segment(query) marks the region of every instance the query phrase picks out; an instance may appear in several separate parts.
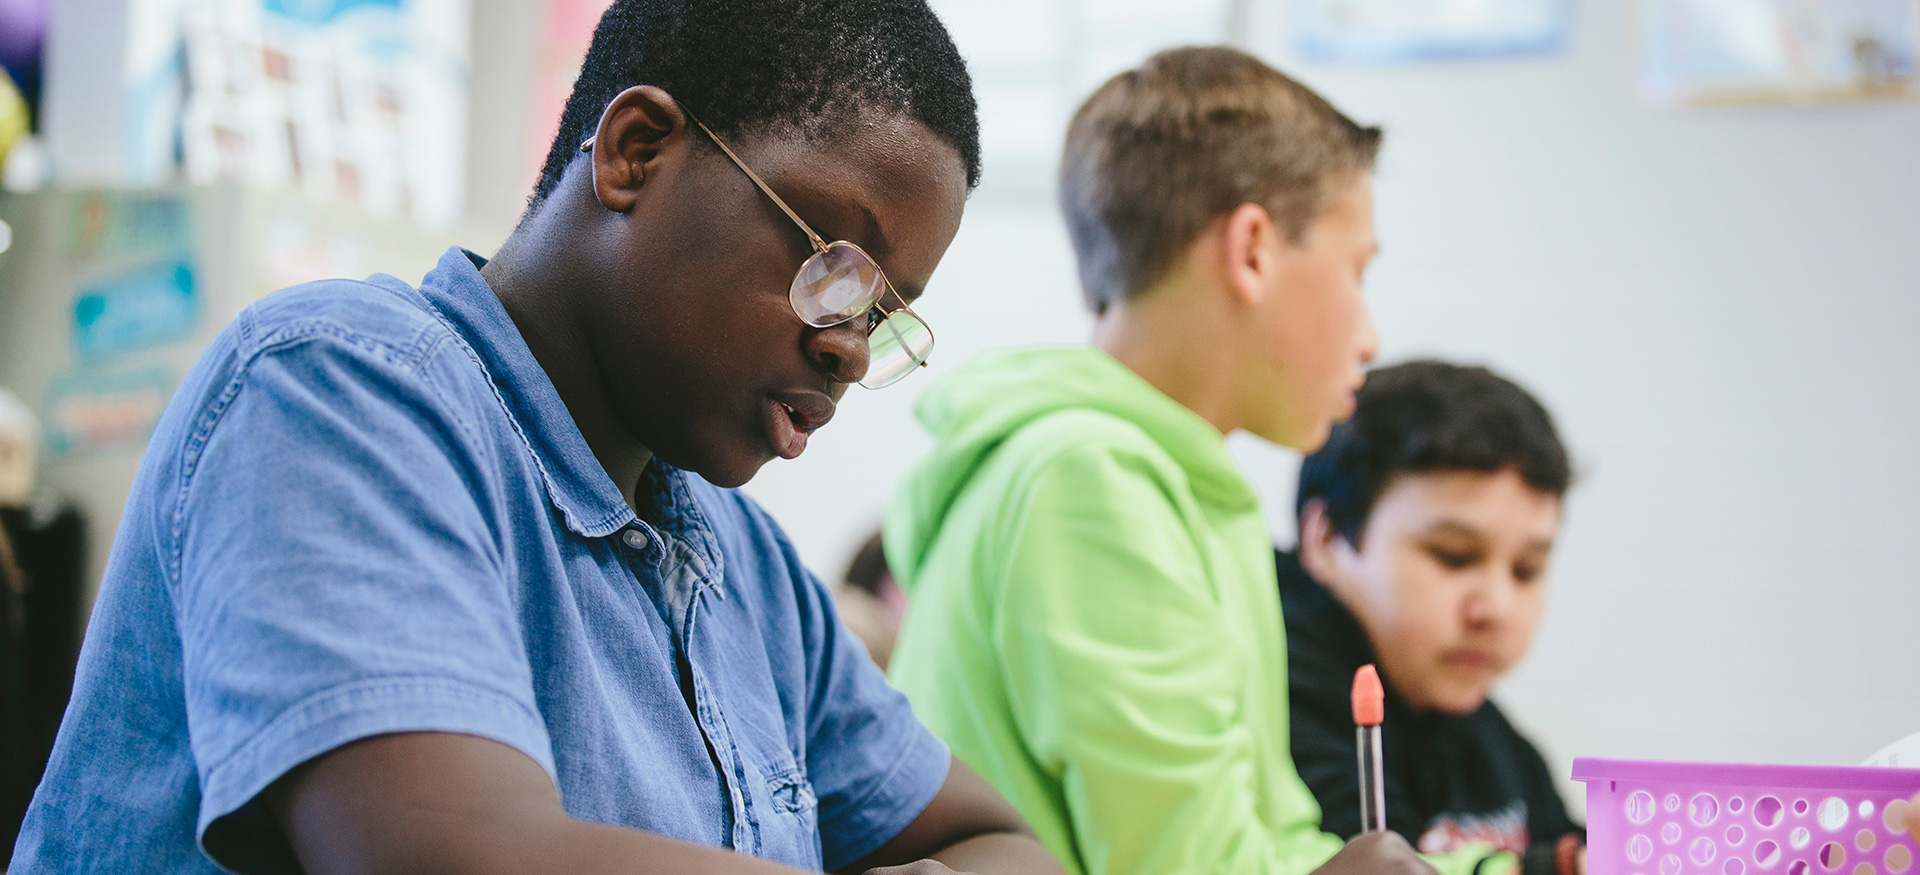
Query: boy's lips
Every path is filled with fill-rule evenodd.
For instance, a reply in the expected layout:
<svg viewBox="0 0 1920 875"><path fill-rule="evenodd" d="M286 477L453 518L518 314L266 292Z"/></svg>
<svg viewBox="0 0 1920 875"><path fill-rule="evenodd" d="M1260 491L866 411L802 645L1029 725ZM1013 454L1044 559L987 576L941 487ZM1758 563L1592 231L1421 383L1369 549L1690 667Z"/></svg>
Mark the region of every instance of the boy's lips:
<svg viewBox="0 0 1920 875"><path fill-rule="evenodd" d="M827 423L835 413L835 403L824 394L806 391L775 393L768 398L767 433L772 447L777 455L786 459L794 459L804 452L810 434Z"/></svg>
<svg viewBox="0 0 1920 875"><path fill-rule="evenodd" d="M1444 652L1442 658L1445 663L1458 670L1463 670L1473 673L1492 673L1498 665L1498 660L1492 653L1471 648L1458 648Z"/></svg>

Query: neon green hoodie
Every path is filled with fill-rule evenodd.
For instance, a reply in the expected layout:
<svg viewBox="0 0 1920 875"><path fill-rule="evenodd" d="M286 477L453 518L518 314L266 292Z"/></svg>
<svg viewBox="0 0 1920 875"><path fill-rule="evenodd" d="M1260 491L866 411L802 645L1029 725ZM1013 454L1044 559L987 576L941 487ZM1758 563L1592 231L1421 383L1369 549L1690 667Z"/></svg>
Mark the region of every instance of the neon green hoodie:
<svg viewBox="0 0 1920 875"><path fill-rule="evenodd" d="M996 352L973 360L929 386L916 411L937 442L897 490L884 527L888 561L912 602L889 672L924 721L1017 806L1070 872L1092 875L1178 875L1182 873L1297 875L1323 864L1343 843L1319 830L1320 810L1291 763L1284 638L1270 538L1251 487L1230 459L1220 432L1113 359L1091 347ZM1444 875L1511 871L1512 857L1466 853L1430 859Z"/></svg>

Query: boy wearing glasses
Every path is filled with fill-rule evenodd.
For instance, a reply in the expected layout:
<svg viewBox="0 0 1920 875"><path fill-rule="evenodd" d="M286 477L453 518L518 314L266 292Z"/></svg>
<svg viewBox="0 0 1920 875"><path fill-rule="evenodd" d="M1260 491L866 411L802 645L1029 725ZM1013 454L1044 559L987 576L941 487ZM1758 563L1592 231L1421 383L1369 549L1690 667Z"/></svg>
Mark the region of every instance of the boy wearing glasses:
<svg viewBox="0 0 1920 875"><path fill-rule="evenodd" d="M1225 48L1165 51L1098 88L1069 126L1059 192L1096 328L1093 347L1011 351L974 360L929 386L917 410L937 444L897 491L884 531L889 563L913 599L889 669L922 718L1017 806L1072 873L1154 875L1191 872L1296 875L1312 870L1405 873L1431 871L1399 836L1381 831L1346 843L1319 830L1320 812L1289 758L1286 655L1270 540L1251 487L1228 456L1223 436L1239 429L1306 451L1347 415L1377 341L1361 296L1361 275L1375 251L1369 179L1381 132L1354 123L1312 92L1249 56ZM1432 861L1450 875L1511 871L1512 857L1472 851Z"/></svg>
<svg viewBox="0 0 1920 875"><path fill-rule="evenodd" d="M455 249L416 287L390 277L316 283L274 294L240 315L188 375L154 435L114 547L57 747L21 833L10 871L245 872L779 873L795 870L1056 873L1060 869L1010 806L919 724L832 613L830 598L761 509L733 490L773 456L797 457L852 382L885 386L923 362L932 338L908 307L950 242L979 167L976 112L963 62L923 1L618 0L602 18L527 215L492 261Z"/></svg>

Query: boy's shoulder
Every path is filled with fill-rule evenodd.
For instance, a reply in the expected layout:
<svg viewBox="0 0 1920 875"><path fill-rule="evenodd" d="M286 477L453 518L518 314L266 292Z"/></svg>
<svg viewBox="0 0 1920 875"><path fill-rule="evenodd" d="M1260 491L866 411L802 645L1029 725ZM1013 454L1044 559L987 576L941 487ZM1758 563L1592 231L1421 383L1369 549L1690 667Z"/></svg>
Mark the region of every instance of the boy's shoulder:
<svg viewBox="0 0 1920 875"><path fill-rule="evenodd" d="M311 339L332 341L400 363L416 365L440 342L451 337L453 331L435 315L425 297L410 285L392 277L376 275L365 280L328 279L299 284L270 293L245 309L236 323L238 350L243 359L277 347Z"/></svg>
<svg viewBox="0 0 1920 875"><path fill-rule="evenodd" d="M1067 407L1041 415L1009 435L999 455L1017 465L1021 480L1035 482L1052 477L1104 477L1123 476L1144 477L1173 484L1183 484L1187 478L1176 458L1141 425L1111 411L1088 407Z"/></svg>

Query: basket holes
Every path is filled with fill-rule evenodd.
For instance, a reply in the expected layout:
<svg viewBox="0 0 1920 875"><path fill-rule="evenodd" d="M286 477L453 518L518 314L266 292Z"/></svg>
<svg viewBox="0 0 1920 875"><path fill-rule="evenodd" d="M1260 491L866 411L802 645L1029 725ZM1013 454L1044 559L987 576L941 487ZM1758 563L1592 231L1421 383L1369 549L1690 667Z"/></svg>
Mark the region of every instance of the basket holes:
<svg viewBox="0 0 1920 875"><path fill-rule="evenodd" d="M1753 808L1753 817L1760 826L1771 828L1780 822L1783 808L1782 803L1776 798L1772 796L1763 796L1756 801Z"/></svg>
<svg viewBox="0 0 1920 875"><path fill-rule="evenodd" d="M1803 860L1795 860L1788 867L1788 875L1807 875L1809 868L1808 864Z"/></svg>
<svg viewBox="0 0 1920 875"><path fill-rule="evenodd" d="M1863 862L1856 865L1853 871L1853 875L1876 875L1876 871L1874 867L1871 863Z"/></svg>
<svg viewBox="0 0 1920 875"><path fill-rule="evenodd" d="M1653 854L1653 845L1650 839L1644 835L1635 835L1627 842L1626 853L1630 861L1637 864L1646 862Z"/></svg>
<svg viewBox="0 0 1920 875"><path fill-rule="evenodd" d="M1837 797L1829 797L1821 802L1818 811L1817 819L1821 826L1830 831L1835 831L1845 826L1849 817L1849 806L1845 801Z"/></svg>
<svg viewBox="0 0 1920 875"><path fill-rule="evenodd" d="M1744 800L1740 797L1736 796L1728 799L1728 807L1729 811L1736 814L1740 812L1744 806Z"/></svg>
<svg viewBox="0 0 1920 875"><path fill-rule="evenodd" d="M1859 815L1862 820L1866 820L1871 817L1875 809L1874 803L1870 800L1864 800L1859 803L1858 808Z"/></svg>
<svg viewBox="0 0 1920 875"><path fill-rule="evenodd" d="M1693 862L1703 866L1711 863L1717 853L1717 847L1709 837L1702 836L1697 838L1689 845L1689 855Z"/></svg>
<svg viewBox="0 0 1920 875"><path fill-rule="evenodd" d="M1756 845L1753 858L1756 864L1763 868L1769 868L1779 861L1780 851L1778 845L1771 841L1762 841Z"/></svg>
<svg viewBox="0 0 1920 875"><path fill-rule="evenodd" d="M1696 825L1706 826L1712 823L1717 817L1719 806L1715 798L1708 794L1703 793L1693 797L1689 804L1689 817Z"/></svg>
<svg viewBox="0 0 1920 875"><path fill-rule="evenodd" d="M1905 872L1912 862L1912 854L1907 846L1900 844L1894 844L1887 849L1884 858L1887 869L1892 872L1898 873Z"/></svg>
<svg viewBox="0 0 1920 875"><path fill-rule="evenodd" d="M1877 837L1871 829L1862 829L1856 834L1855 844L1857 849L1863 851L1869 851L1876 845Z"/></svg>
<svg viewBox="0 0 1920 875"><path fill-rule="evenodd" d="M1804 799L1797 799L1793 804L1793 811L1796 816L1803 816L1809 811L1810 807L1808 800Z"/></svg>
<svg viewBox="0 0 1920 875"><path fill-rule="evenodd" d="M1804 827L1796 827L1790 832L1789 839L1790 846L1796 850L1804 848L1810 843L1810 831Z"/></svg>
<svg viewBox="0 0 1920 875"><path fill-rule="evenodd" d="M1676 794L1669 793L1664 800L1664 810L1670 813L1678 811L1681 805L1681 798Z"/></svg>
<svg viewBox="0 0 1920 875"><path fill-rule="evenodd" d="M1731 845L1737 845L1743 842L1744 838L1744 829L1737 825L1729 827L1726 832L1726 841Z"/></svg>
<svg viewBox="0 0 1920 875"><path fill-rule="evenodd" d="M1829 870L1837 870L1845 863L1846 853L1843 847L1836 842L1827 842L1820 850L1818 858L1822 866Z"/></svg>
<svg viewBox="0 0 1920 875"><path fill-rule="evenodd" d="M1635 824L1645 824L1652 818L1655 812L1655 801L1651 795L1643 790L1638 790L1630 794L1625 803L1625 813L1629 821Z"/></svg>
<svg viewBox="0 0 1920 875"><path fill-rule="evenodd" d="M1897 799L1888 803L1883 811L1883 821L1890 832L1903 832L1907 829L1906 816L1909 803L1902 799Z"/></svg>
<svg viewBox="0 0 1920 875"><path fill-rule="evenodd" d="M1679 875L1681 868L1681 862L1678 856L1672 854L1668 854L1661 858L1659 868L1661 875Z"/></svg>
<svg viewBox="0 0 1920 875"><path fill-rule="evenodd" d="M1664 842L1668 844L1675 844L1680 840L1682 831L1680 825L1676 823L1670 822L1663 825L1661 832L1661 837Z"/></svg>
<svg viewBox="0 0 1920 875"><path fill-rule="evenodd" d="M1723 872L1727 875L1743 875L1745 867L1743 862L1737 858L1729 858L1723 866Z"/></svg>

